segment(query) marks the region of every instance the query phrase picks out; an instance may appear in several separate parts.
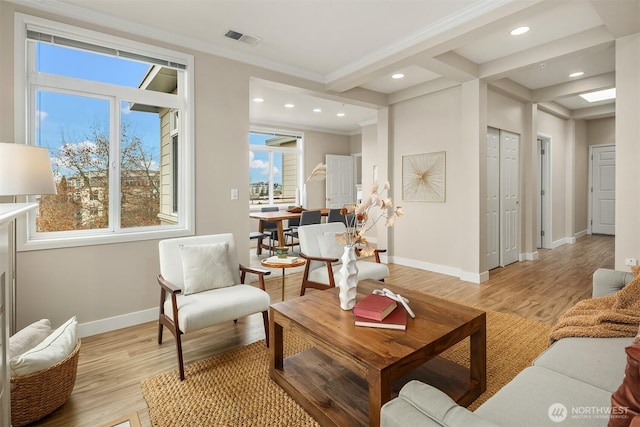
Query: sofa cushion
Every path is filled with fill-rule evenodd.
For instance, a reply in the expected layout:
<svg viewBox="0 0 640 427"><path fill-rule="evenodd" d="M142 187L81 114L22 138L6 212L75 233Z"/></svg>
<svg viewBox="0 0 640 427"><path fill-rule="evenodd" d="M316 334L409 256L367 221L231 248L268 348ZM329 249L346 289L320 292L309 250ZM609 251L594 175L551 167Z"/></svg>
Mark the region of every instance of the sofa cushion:
<svg viewBox="0 0 640 427"><path fill-rule="evenodd" d="M184 295L188 295L205 291L234 285L234 276L229 261L229 246L227 242L202 245L181 245L180 248L184 278Z"/></svg>
<svg viewBox="0 0 640 427"><path fill-rule="evenodd" d="M44 340L39 344L30 350L18 356L11 359L9 363L12 376L21 376L48 368L65 359L75 348L77 344L77 322L74 316L54 331Z"/></svg>
<svg viewBox="0 0 640 427"><path fill-rule="evenodd" d="M242 284L203 292L187 296L177 294L177 302L179 310L178 317L180 330L185 333L213 325L222 322L241 318L251 314L268 310L270 302L268 293L255 286ZM164 304L165 313L169 318L173 319L172 299L167 299Z"/></svg>
<svg viewBox="0 0 640 427"><path fill-rule="evenodd" d="M42 319L22 329L9 338L9 359L20 355L33 348L44 340L51 332L51 325L49 319Z"/></svg>
<svg viewBox="0 0 640 427"><path fill-rule="evenodd" d="M622 381L626 362L625 347L631 344L632 338L564 338L557 341L536 359L533 364L537 366L561 373L567 376L603 389L612 392L616 390Z"/></svg>
<svg viewBox="0 0 640 427"><path fill-rule="evenodd" d="M381 410L381 425L387 427L426 426L448 426L498 427L494 424L486 421L463 407L457 405L449 396L437 389L427 384L414 380L407 383L401 390L398 397L386 403Z"/></svg>
<svg viewBox="0 0 640 427"><path fill-rule="evenodd" d="M621 289L633 279L633 273L602 268L598 268L593 275L593 284L592 297L599 297L613 294Z"/></svg>
<svg viewBox="0 0 640 427"><path fill-rule="evenodd" d="M505 426L534 427L549 425L574 426L606 426L609 414L611 392L595 387L542 367L534 366L525 369L488 400L475 410L475 414L486 420ZM560 423L562 416L566 418Z"/></svg>

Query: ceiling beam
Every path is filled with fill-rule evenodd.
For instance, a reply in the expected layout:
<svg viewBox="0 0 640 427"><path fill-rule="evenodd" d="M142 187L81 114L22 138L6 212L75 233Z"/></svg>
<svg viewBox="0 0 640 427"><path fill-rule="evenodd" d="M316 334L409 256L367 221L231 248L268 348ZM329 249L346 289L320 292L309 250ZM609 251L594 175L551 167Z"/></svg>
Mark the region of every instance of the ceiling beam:
<svg viewBox="0 0 640 427"><path fill-rule="evenodd" d="M538 109L542 111L546 112L562 119L568 120L572 118L572 111L569 109L557 103L553 102L546 103L538 103Z"/></svg>
<svg viewBox="0 0 640 427"><path fill-rule="evenodd" d="M424 54L430 57L439 55L463 45L466 40L473 39L492 31L491 23L500 22L519 14L526 14L534 8L550 7L548 1L536 0L486 0L476 2L476 4L459 16L455 16L442 22L438 22L426 28L409 40L405 40L396 46L391 46L385 51L379 51L376 55L351 64L326 76L326 86L327 90L338 93L363 84L380 73L382 69L398 68L401 62L415 55Z"/></svg>
<svg viewBox="0 0 640 427"><path fill-rule="evenodd" d="M596 12L600 17L611 34L618 38L633 34L640 32L640 2L624 0L592 0L591 3Z"/></svg>
<svg viewBox="0 0 640 427"><path fill-rule="evenodd" d="M582 119L589 120L615 116L615 103L608 104L597 106L574 110L572 116L575 119Z"/></svg>
<svg viewBox="0 0 640 427"><path fill-rule="evenodd" d="M615 72L611 72L595 76L556 85L538 89L532 91L533 102L543 102L568 96L578 95L585 92L615 87Z"/></svg>
<svg viewBox="0 0 640 427"><path fill-rule="evenodd" d="M442 71L436 71L445 77L461 82L465 82L474 79L478 78L480 69L478 64L459 55L452 51L449 51L437 56L431 60L429 66L438 68Z"/></svg>
<svg viewBox="0 0 640 427"><path fill-rule="evenodd" d="M574 54L579 51L595 47L603 44L612 42L614 38L602 25L570 36L556 41L551 42L495 60L480 65L480 77L491 80L505 77L510 72L544 62L548 62L554 59L565 55Z"/></svg>
<svg viewBox="0 0 640 427"><path fill-rule="evenodd" d="M499 80L488 82L489 86L496 91L521 102L531 102L532 95L531 90L526 87L519 84L507 78L504 78Z"/></svg>
<svg viewBox="0 0 640 427"><path fill-rule="evenodd" d="M460 83L456 81L452 81L444 78L439 78L425 83L420 84L388 95L389 105L426 95L432 93L438 92L452 87L459 86Z"/></svg>

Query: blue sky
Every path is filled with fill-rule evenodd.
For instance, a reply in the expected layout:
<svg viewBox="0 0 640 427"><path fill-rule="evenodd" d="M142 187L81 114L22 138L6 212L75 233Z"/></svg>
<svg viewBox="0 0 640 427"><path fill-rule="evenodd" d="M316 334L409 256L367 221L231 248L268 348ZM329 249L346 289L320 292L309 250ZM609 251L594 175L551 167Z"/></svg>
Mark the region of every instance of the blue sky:
<svg viewBox="0 0 640 427"><path fill-rule="evenodd" d="M108 132L109 100L94 98L79 94L66 94L42 91L37 96L39 123L36 136L38 144L49 147L54 158L56 149L61 143L63 134L68 143L81 143L90 132L92 124ZM138 87L150 65L129 60L43 43L37 43L36 63L37 71L88 80L121 85L129 87ZM149 150L153 149L158 156L159 123L157 115L133 111L121 106L122 117L129 122L133 132L142 139ZM269 181L268 152L252 152L250 160L250 182ZM274 161L275 182L282 183L282 155L275 154ZM274 135L251 134L249 143L257 145L265 145L265 141Z"/></svg>
<svg viewBox="0 0 640 427"><path fill-rule="evenodd" d="M261 182L268 182L269 176L268 160L269 156L268 152L255 151L251 150L249 159L250 183ZM282 183L282 155L274 154L274 182L278 183ZM264 146L266 140L273 138L273 135L260 134L250 133L249 142L252 145L257 145Z"/></svg>
<svg viewBox="0 0 640 427"><path fill-rule="evenodd" d="M39 123L37 131L37 143L50 148L52 156L55 156L55 148L61 144L63 133L68 143L82 143L90 133L91 126L94 125L107 132L109 128L109 101L80 94L65 94L48 91L40 91L36 98ZM138 87L150 66L147 64L38 42L36 55L37 71L130 87ZM159 158L159 122L157 114L151 114L128 110L128 108L121 106L122 118L129 123L134 134L141 138L148 150L153 151L155 156Z"/></svg>

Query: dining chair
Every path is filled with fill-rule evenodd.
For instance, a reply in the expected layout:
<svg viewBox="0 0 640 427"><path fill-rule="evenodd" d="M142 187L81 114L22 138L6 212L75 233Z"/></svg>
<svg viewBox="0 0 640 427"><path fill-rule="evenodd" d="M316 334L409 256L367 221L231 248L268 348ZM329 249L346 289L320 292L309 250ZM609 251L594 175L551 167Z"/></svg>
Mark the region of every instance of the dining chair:
<svg viewBox="0 0 640 427"><path fill-rule="evenodd" d="M291 244L294 248L294 238L298 240L298 229L303 226L307 225L320 224L321 222L321 210L309 210L301 212L299 226L294 230L290 230L284 234L291 237Z"/></svg>
<svg viewBox="0 0 640 427"><path fill-rule="evenodd" d="M302 280L300 295L304 295L307 288L325 289L334 288L339 279L341 265L340 260L343 253L344 246L336 240L335 235L346 232L347 228L343 222L328 222L326 223L302 226L298 229L300 249L300 256L307 260ZM374 253L375 262L364 259L358 259L356 263L358 270L357 280L372 279L382 281L389 276L389 270L386 264L381 264L379 254L387 251L383 249L376 249Z"/></svg>
<svg viewBox="0 0 640 427"><path fill-rule="evenodd" d="M272 221L263 221L263 232L265 236L269 239L269 254L272 255L273 251L276 246L273 242L278 240L278 236L277 223ZM276 206L272 206L268 207L262 207L260 212L276 212L280 209ZM278 246L282 245L286 242L278 242ZM288 228L283 230L286 232L291 230Z"/></svg>
<svg viewBox="0 0 640 427"><path fill-rule="evenodd" d="M345 220L345 216L340 213L342 209L337 209L333 208L329 210L327 218L327 222L344 222Z"/></svg>
<svg viewBox="0 0 640 427"><path fill-rule="evenodd" d="M160 273L157 277L160 288L160 297L158 331L158 344L162 344L163 334L163 327L167 327L175 338L180 380L185 380L181 335L217 324L237 319L257 313L262 313L266 345L269 346L268 312L271 299L265 289L264 276L269 275L271 271L254 268L249 268L239 264L236 245L233 233L167 239L159 242ZM246 273L257 274L260 288L245 283Z"/></svg>

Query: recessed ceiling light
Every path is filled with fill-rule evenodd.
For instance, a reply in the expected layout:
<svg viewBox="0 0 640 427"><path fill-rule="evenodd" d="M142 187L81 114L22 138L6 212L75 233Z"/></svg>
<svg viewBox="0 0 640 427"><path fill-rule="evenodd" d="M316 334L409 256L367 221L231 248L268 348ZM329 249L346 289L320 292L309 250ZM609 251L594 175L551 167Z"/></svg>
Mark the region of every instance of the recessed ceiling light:
<svg viewBox="0 0 640 427"><path fill-rule="evenodd" d="M391 76L394 79L401 79L405 77L406 76L402 73L396 73Z"/></svg>
<svg viewBox="0 0 640 427"><path fill-rule="evenodd" d="M294 108L295 106L294 104L288 103L289 104L284 104L284 107L289 108Z"/></svg>
<svg viewBox="0 0 640 427"><path fill-rule="evenodd" d="M322 112L322 109L320 108L315 108L314 107L313 112L319 113L317 112Z"/></svg>
<svg viewBox="0 0 640 427"><path fill-rule="evenodd" d="M571 78L578 77L584 75L584 73L583 71L579 71L577 72L576 72L569 74L570 79Z"/></svg>
<svg viewBox="0 0 640 427"><path fill-rule="evenodd" d="M616 91L615 87L610 89L602 90L578 95L589 102L594 102L606 100L610 99L614 99L616 96Z"/></svg>
<svg viewBox="0 0 640 427"><path fill-rule="evenodd" d="M340 117L344 117L345 115L345 113L337 113L337 116Z"/></svg>
<svg viewBox="0 0 640 427"><path fill-rule="evenodd" d="M257 102L264 102L264 99L262 98L257 97L252 99L254 100L252 101Z"/></svg>
<svg viewBox="0 0 640 427"><path fill-rule="evenodd" d="M530 28L526 26L522 26L514 29L510 32L510 34L515 36L524 34L530 30Z"/></svg>

